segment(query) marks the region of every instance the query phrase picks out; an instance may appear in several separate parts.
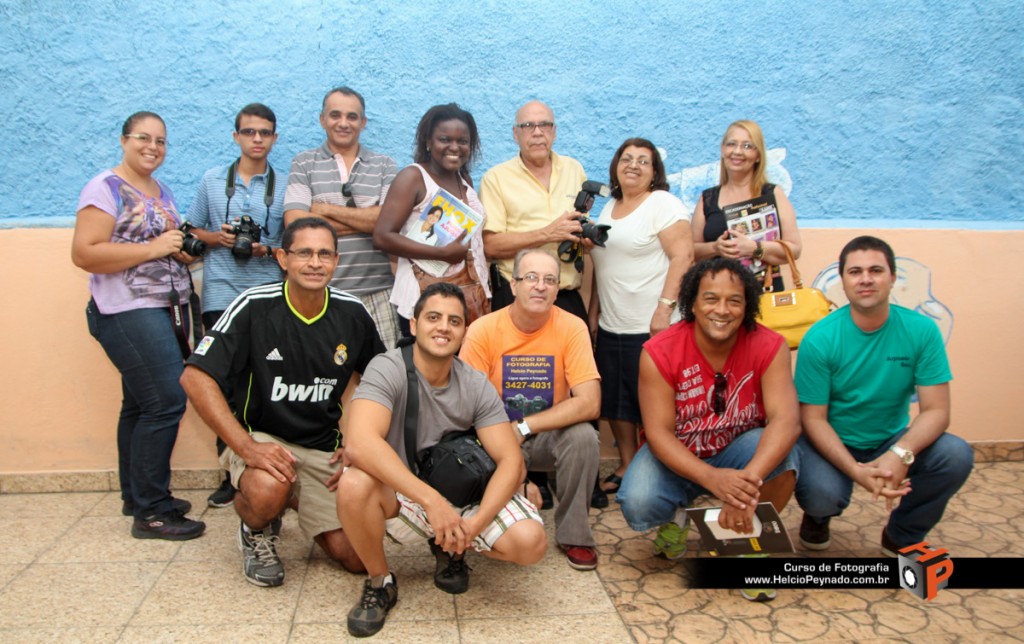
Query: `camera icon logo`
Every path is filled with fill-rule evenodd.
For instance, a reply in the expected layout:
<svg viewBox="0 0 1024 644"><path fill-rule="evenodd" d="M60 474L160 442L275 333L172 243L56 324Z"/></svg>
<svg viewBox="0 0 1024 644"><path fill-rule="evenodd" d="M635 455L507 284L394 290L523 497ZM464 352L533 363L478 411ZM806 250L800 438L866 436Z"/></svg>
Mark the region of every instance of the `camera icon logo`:
<svg viewBox="0 0 1024 644"><path fill-rule="evenodd" d="M939 590L946 588L954 566L946 548L933 548L925 541L898 550L898 574L901 587L918 597L927 601L934 599Z"/></svg>

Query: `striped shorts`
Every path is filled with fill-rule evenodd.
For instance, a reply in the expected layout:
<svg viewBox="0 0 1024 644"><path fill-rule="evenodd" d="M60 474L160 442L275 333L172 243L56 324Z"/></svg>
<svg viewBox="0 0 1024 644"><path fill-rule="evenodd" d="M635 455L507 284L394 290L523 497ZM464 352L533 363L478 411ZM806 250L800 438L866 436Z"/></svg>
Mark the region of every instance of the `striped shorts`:
<svg viewBox="0 0 1024 644"><path fill-rule="evenodd" d="M396 308L390 302L391 288L377 292L358 296L370 314L374 321L381 339L386 349L391 349L395 347L400 337Z"/></svg>
<svg viewBox="0 0 1024 644"><path fill-rule="evenodd" d="M398 516L386 521L386 530L389 537L394 541L401 544L415 543L434 538L435 533L428 520L426 512L423 508L400 493L396 493L400 508ZM534 505L518 492L472 542L473 547L477 552L489 551L505 532L518 521L530 519L543 523L542 519ZM471 505L458 510L463 517L470 517L476 514L480 505Z"/></svg>

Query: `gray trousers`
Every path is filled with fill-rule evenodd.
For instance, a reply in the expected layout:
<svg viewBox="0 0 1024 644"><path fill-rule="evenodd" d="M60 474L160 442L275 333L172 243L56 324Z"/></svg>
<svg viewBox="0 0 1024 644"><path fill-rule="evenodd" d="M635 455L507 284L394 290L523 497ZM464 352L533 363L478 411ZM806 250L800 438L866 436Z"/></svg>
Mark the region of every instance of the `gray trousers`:
<svg viewBox="0 0 1024 644"><path fill-rule="evenodd" d="M523 444L523 451L528 470L555 472L558 503L555 511L556 539L560 545L596 546L590 527L588 512L594 483L598 472L600 455L598 434L590 423L576 423L564 429L538 433Z"/></svg>

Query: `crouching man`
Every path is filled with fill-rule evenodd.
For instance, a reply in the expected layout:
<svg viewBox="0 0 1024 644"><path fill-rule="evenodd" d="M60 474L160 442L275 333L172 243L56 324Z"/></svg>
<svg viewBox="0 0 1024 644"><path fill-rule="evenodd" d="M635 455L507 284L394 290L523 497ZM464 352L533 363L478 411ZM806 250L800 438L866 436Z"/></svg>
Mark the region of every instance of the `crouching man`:
<svg viewBox="0 0 1024 644"><path fill-rule="evenodd" d="M372 359L353 398L349 414L345 457L351 464L338 481L337 510L350 542L368 571L361 599L348 614L348 631L355 636L370 636L381 629L388 612L397 602L397 582L387 563L383 545L385 533L401 544L427 539L437 561L434 585L449 593L463 593L468 587L468 569L462 557L470 547L492 558L530 566L540 560L547 547L545 530L534 505L519 494L525 472L523 458L498 394L484 375L455 358L465 334L466 307L460 288L440 282L425 289L416 304L410 325L414 341L411 353L418 383L418 421L415 442L417 454L437 444L447 432L475 427L480 441L497 466L478 505L457 508L410 470L405 444L405 415L408 385L406 366L401 347Z"/></svg>

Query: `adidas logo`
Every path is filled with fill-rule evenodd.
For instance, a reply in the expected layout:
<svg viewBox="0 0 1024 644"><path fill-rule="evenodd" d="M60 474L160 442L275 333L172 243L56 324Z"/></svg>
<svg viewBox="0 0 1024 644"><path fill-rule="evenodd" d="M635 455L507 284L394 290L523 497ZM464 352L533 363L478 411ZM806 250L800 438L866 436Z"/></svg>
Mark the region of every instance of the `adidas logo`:
<svg viewBox="0 0 1024 644"><path fill-rule="evenodd" d="M283 361L283 358L276 347L266 356L266 360L271 361Z"/></svg>

